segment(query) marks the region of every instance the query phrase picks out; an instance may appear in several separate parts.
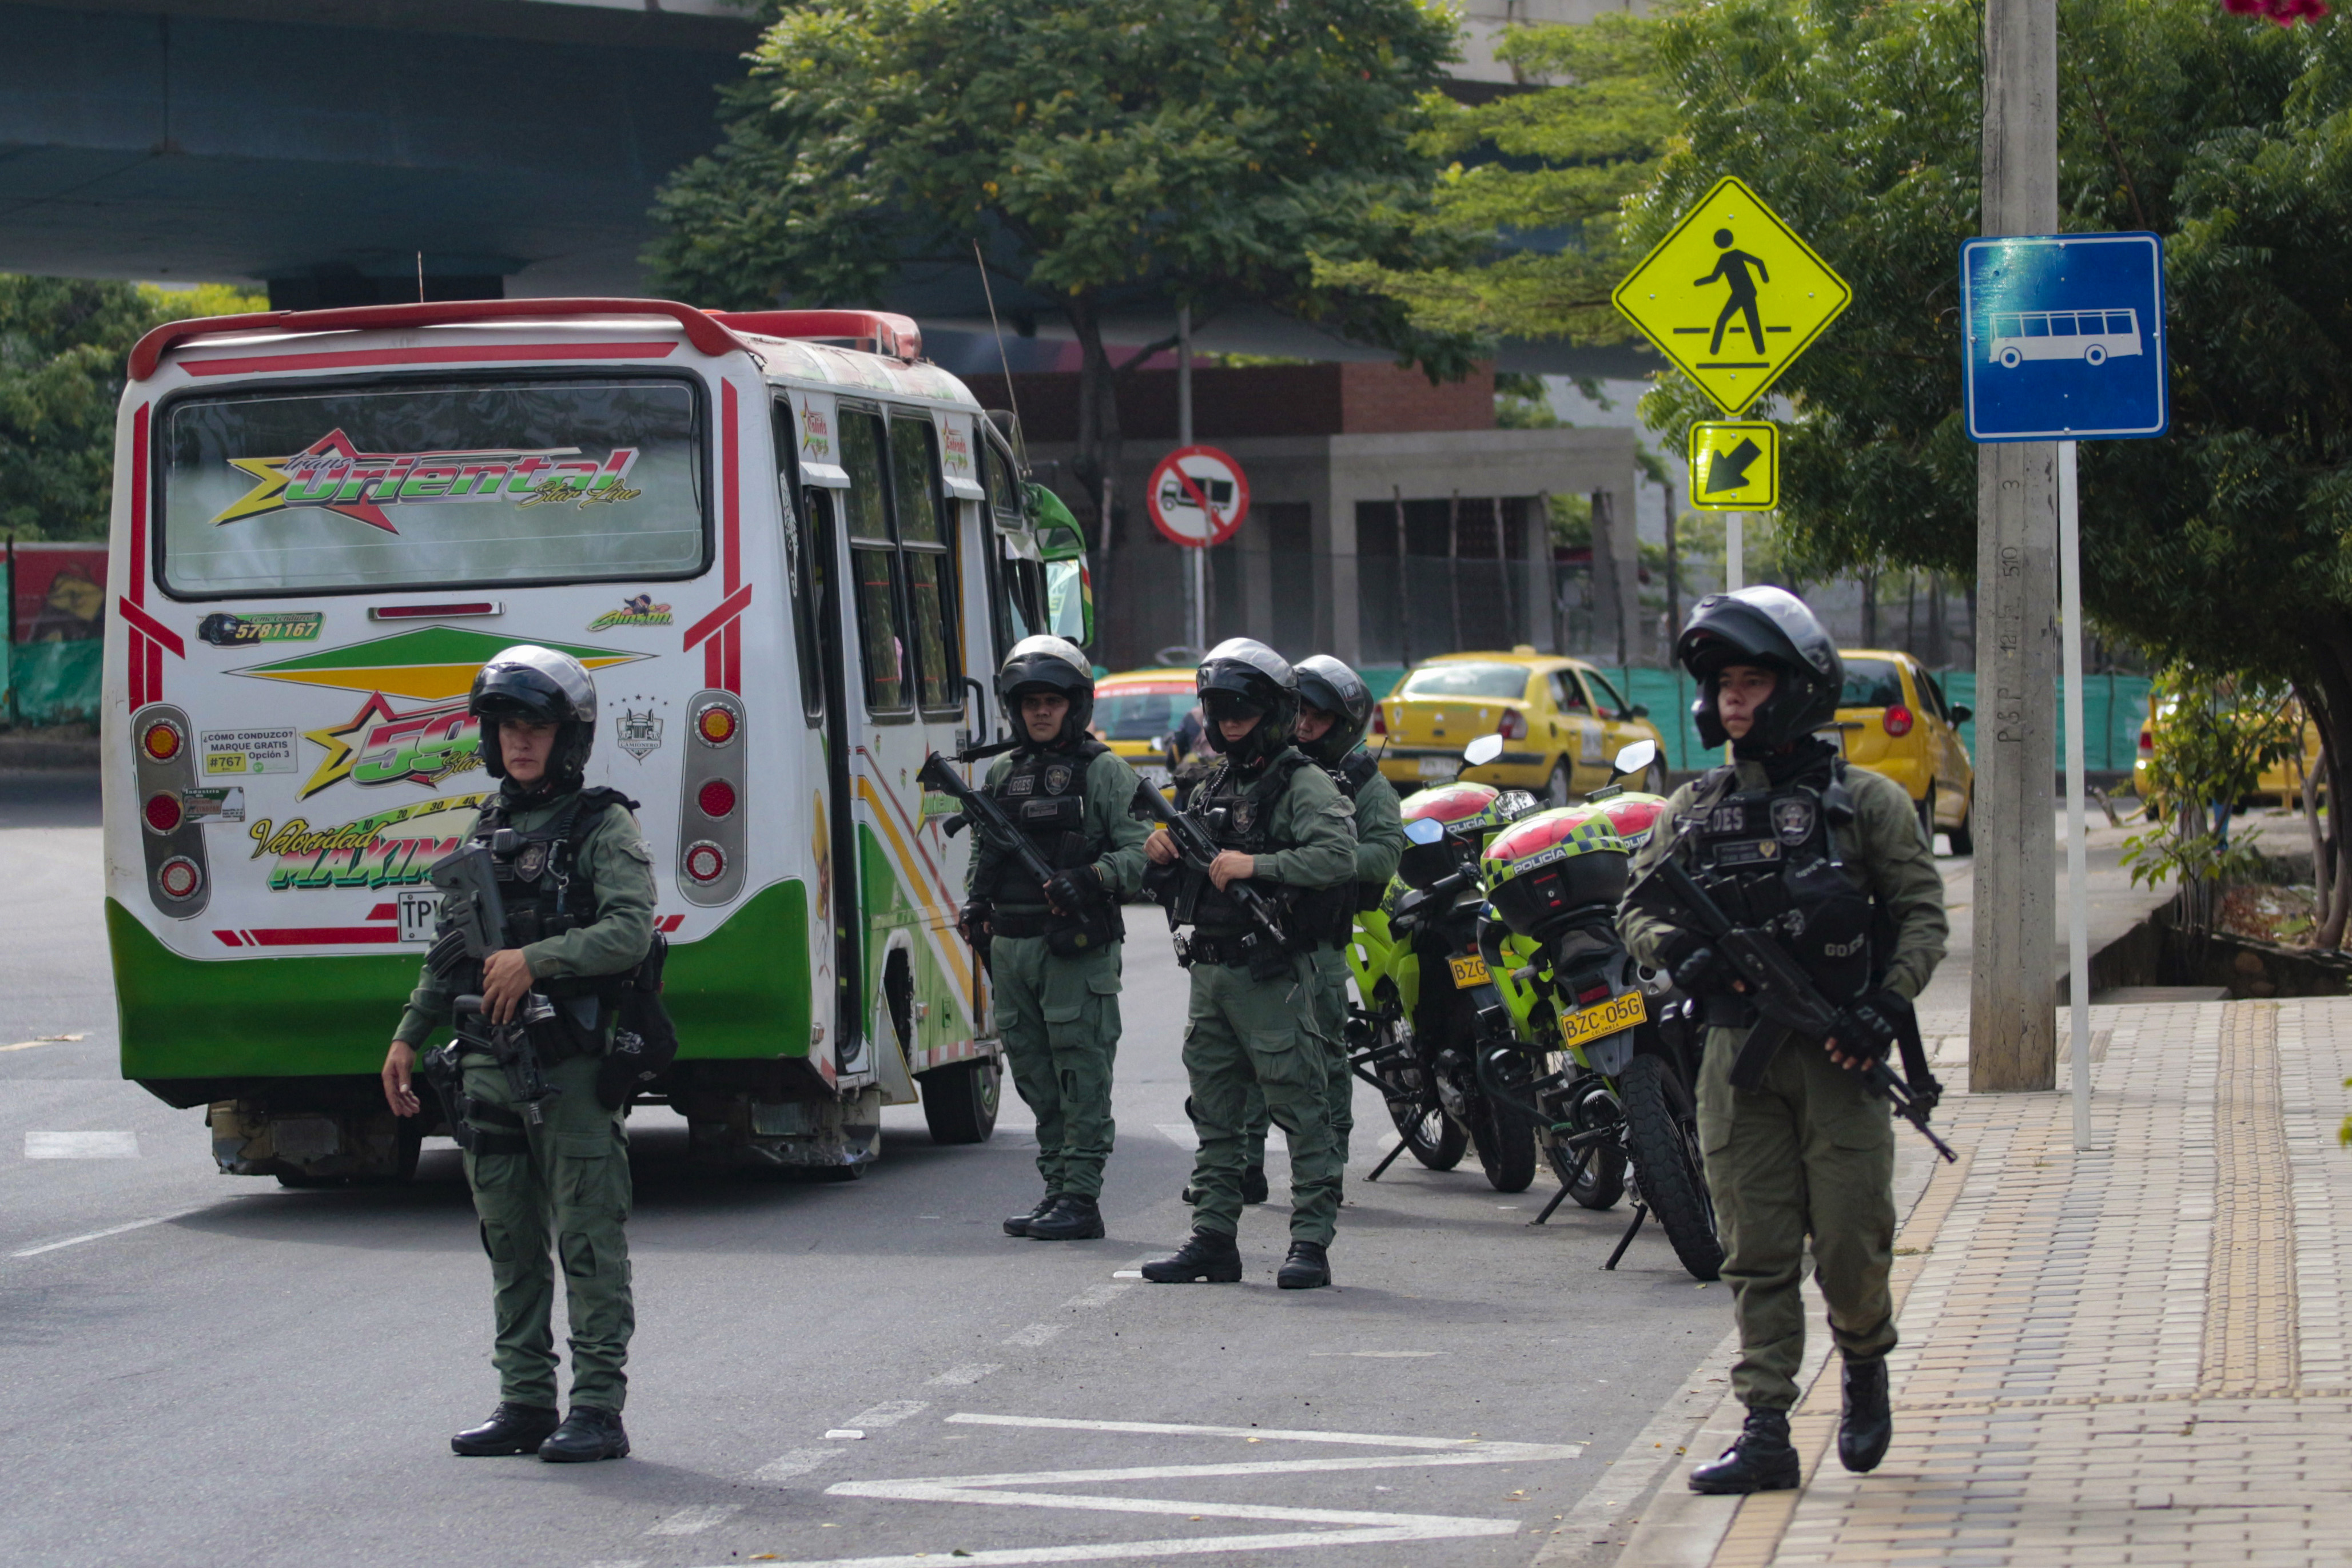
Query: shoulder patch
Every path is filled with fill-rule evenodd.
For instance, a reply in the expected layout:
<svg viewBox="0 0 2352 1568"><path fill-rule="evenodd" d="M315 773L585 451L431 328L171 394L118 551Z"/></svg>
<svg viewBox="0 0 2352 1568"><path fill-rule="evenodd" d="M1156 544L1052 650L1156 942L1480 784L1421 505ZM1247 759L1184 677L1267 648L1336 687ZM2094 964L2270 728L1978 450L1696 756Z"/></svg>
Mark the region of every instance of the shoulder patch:
<svg viewBox="0 0 2352 1568"><path fill-rule="evenodd" d="M641 837L625 841L619 847L622 853L649 867L653 864L653 855L650 847Z"/></svg>

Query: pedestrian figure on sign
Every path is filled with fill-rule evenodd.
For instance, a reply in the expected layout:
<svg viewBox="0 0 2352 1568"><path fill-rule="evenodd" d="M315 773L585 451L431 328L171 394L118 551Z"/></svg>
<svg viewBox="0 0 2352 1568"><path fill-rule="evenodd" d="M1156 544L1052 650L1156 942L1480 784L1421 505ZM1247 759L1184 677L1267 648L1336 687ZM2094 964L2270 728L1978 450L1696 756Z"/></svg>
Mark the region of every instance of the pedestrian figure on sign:
<svg viewBox="0 0 2352 1568"><path fill-rule="evenodd" d="M1720 353L1725 334L1736 313L1744 315L1746 326L1757 354L1765 354L1765 336L1758 309L1758 283L1769 281L1769 271L1759 258L1734 247L1733 231L1726 228L1715 231L1714 243L1723 252L1713 272L1695 281L1698 288L1721 280L1730 289L1730 296L1715 324L1709 350L1710 354ZM1752 279L1748 274L1751 266L1757 275Z"/></svg>

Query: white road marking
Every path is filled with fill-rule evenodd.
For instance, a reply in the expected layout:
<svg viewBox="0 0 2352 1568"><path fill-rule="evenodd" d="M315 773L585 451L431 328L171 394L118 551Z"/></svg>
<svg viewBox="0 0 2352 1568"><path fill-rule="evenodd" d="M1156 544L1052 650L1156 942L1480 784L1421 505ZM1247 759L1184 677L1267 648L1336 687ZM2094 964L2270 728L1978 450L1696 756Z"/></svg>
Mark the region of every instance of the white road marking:
<svg viewBox="0 0 2352 1568"><path fill-rule="evenodd" d="M1194 1152L1198 1147L1197 1131L1191 1124L1156 1124L1156 1130L1181 1148Z"/></svg>
<svg viewBox="0 0 2352 1568"><path fill-rule="evenodd" d="M918 1400L897 1400L880 1403L851 1417L851 1422L859 1429L874 1429L895 1426L929 1408L929 1402Z"/></svg>
<svg viewBox="0 0 2352 1568"><path fill-rule="evenodd" d="M1310 1358L1413 1359L1440 1356L1447 1352L1431 1350L1409 1351L1370 1351L1309 1352Z"/></svg>
<svg viewBox="0 0 2352 1568"><path fill-rule="evenodd" d="M1114 1277L1112 1280L1093 1286L1064 1303L1064 1307L1073 1309L1104 1307L1126 1291L1134 1289L1133 1283L1122 1281Z"/></svg>
<svg viewBox="0 0 2352 1568"><path fill-rule="evenodd" d="M1113 1271L1113 1279L1129 1279L1140 1280L1143 1277L1140 1268Z"/></svg>
<svg viewBox="0 0 2352 1568"><path fill-rule="evenodd" d="M0 1052L11 1052L35 1048L47 1044L79 1042L87 1037L83 1034L77 1033L47 1037L44 1037L1 1046Z"/></svg>
<svg viewBox="0 0 2352 1568"><path fill-rule="evenodd" d="M835 1448L805 1448L788 1451L752 1473L751 1479L756 1481L779 1481L807 1473L843 1456L845 1449Z"/></svg>
<svg viewBox="0 0 2352 1568"><path fill-rule="evenodd" d="M25 1135L25 1158L30 1160L51 1159L96 1159L139 1158L140 1152L136 1132L128 1131L27 1131Z"/></svg>
<svg viewBox="0 0 2352 1568"><path fill-rule="evenodd" d="M1034 1323L1024 1327L1007 1337L1003 1343L1024 1348L1039 1348L1065 1331L1065 1325Z"/></svg>
<svg viewBox="0 0 2352 1568"><path fill-rule="evenodd" d="M1574 1459L1585 1447L1229 1426L958 1414L946 1418L951 1423L1093 1432L1234 1437L1421 1450L1327 1459L1262 1460L1205 1465L1166 1465L835 1483L826 1495L893 1500L1287 1522L1318 1528L1286 1532L978 1551L957 1561L985 1564L1098 1562L1517 1534L1519 1521L1087 1495L1010 1489L1033 1486L1402 1468L1423 1468ZM920 1553L828 1560L827 1568L936 1568L937 1553Z"/></svg>
<svg viewBox="0 0 2352 1568"><path fill-rule="evenodd" d="M722 1522L742 1509L740 1504L692 1505L680 1510L655 1524L645 1532L648 1536L677 1536L700 1533Z"/></svg>
<svg viewBox="0 0 2352 1568"><path fill-rule="evenodd" d="M32 1257L166 1223L201 1211L193 1208L116 1226L40 1245L13 1253L12 1258L20 1258Z"/></svg>
<svg viewBox="0 0 2352 1568"><path fill-rule="evenodd" d="M583 1568L645 1568L645 1560L601 1560L584 1564Z"/></svg>
<svg viewBox="0 0 2352 1568"><path fill-rule="evenodd" d="M866 1436L864 1430L857 1428L834 1428L826 1430L824 1435L827 1439L861 1440Z"/></svg>
<svg viewBox="0 0 2352 1568"><path fill-rule="evenodd" d="M965 1363L947 1369L926 1382L928 1386L963 1386L976 1384L1001 1368L1001 1363Z"/></svg>

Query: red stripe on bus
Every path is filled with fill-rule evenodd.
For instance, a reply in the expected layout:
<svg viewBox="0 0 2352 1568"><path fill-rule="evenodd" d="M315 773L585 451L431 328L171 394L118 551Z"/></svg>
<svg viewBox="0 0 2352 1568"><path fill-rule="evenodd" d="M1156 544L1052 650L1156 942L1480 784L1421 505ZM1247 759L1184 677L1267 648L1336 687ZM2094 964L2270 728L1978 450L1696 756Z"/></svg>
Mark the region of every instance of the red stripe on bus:
<svg viewBox="0 0 2352 1568"><path fill-rule="evenodd" d="M721 438L724 584L730 595L741 583L740 536L741 482L740 471L741 444L739 428L738 393L733 381L722 381Z"/></svg>
<svg viewBox="0 0 2352 1568"><path fill-rule="evenodd" d="M684 635L682 651L689 651L741 614L748 606L752 595L752 584L746 584L732 589L718 606L689 626Z"/></svg>
<svg viewBox="0 0 2352 1568"><path fill-rule="evenodd" d="M302 353L182 358L176 362L192 375L200 376L394 364L663 358L674 353L677 342L633 342L434 347Z"/></svg>
<svg viewBox="0 0 2352 1568"><path fill-rule="evenodd" d="M148 435L151 405L142 404L134 414L131 460L131 487L130 501L131 534L131 599L143 605L145 585L147 515L148 511Z"/></svg>
<svg viewBox="0 0 2352 1568"><path fill-rule="evenodd" d="M185 658L184 643L181 637L150 616L139 605L125 596L118 598L119 608L125 620L178 657Z"/></svg>
<svg viewBox="0 0 2352 1568"><path fill-rule="evenodd" d="M354 927L285 928L251 930L245 933L247 941L256 946L395 944L399 934L395 926L361 926Z"/></svg>
<svg viewBox="0 0 2352 1568"><path fill-rule="evenodd" d="M162 647L152 639L143 639L147 677L148 700L161 700L163 694Z"/></svg>

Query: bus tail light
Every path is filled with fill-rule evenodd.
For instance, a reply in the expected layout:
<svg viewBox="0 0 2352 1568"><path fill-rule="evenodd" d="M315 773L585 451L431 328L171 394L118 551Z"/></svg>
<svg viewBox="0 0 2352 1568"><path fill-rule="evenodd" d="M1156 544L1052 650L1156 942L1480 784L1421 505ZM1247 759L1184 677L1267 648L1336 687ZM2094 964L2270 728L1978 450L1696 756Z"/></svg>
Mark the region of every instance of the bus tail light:
<svg viewBox="0 0 2352 1568"><path fill-rule="evenodd" d="M743 736L747 715L743 701L732 692L713 689L698 692L687 705L687 725L694 740L682 752L677 884L681 896L693 905L721 905L740 893L745 879L749 812L743 808L750 752Z"/></svg>
<svg viewBox="0 0 2352 1568"><path fill-rule="evenodd" d="M1913 727L1914 718L1909 710L1900 705L1888 707L1884 712L1882 722L1886 734L1891 737L1899 738L1907 734Z"/></svg>
<svg viewBox="0 0 2352 1568"><path fill-rule="evenodd" d="M184 711L173 705L153 702L131 714L129 727L133 790L149 900L167 918L185 920L201 913L209 900L209 877L203 821L186 810L187 792L197 785L195 749L189 744L190 722Z"/></svg>

